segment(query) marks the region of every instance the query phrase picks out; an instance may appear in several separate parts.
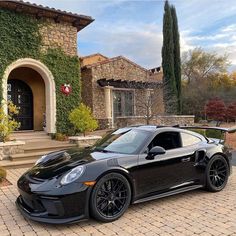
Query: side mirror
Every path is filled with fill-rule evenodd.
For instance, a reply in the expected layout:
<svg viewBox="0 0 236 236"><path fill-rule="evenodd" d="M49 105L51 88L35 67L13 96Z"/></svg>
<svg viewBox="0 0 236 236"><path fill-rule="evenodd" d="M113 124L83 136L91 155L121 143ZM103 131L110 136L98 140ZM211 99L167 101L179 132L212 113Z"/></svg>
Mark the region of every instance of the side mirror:
<svg viewBox="0 0 236 236"><path fill-rule="evenodd" d="M148 153L148 155L146 159L151 160L153 160L156 155L161 155L166 153L166 150L162 147L158 146L154 146Z"/></svg>

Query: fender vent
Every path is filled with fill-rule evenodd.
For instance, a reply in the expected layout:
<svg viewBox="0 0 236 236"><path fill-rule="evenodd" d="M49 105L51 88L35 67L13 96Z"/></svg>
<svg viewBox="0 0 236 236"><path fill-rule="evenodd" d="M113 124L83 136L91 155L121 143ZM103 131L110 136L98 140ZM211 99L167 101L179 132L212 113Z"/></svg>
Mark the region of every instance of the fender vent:
<svg viewBox="0 0 236 236"><path fill-rule="evenodd" d="M204 150L200 150L196 152L196 162L202 162L204 159L206 155L206 151Z"/></svg>
<svg viewBox="0 0 236 236"><path fill-rule="evenodd" d="M108 166L118 166L118 162L117 159L111 159L107 161Z"/></svg>

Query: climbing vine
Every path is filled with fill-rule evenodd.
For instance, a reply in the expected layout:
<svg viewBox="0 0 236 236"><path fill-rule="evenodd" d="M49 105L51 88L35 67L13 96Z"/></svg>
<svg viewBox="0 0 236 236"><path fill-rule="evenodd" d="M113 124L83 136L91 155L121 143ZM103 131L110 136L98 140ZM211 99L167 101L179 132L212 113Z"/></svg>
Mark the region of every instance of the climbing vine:
<svg viewBox="0 0 236 236"><path fill-rule="evenodd" d="M54 76L56 89L56 95L57 119L56 126L58 132L67 134L71 132L72 128L68 119L68 115L72 109L79 105L80 99L80 84L79 80L80 70L79 66L78 57L69 57L63 53L61 49L49 49L47 54L41 56L41 61L47 66ZM60 86L65 83L70 84L73 90L71 94L68 97L61 93Z"/></svg>
<svg viewBox="0 0 236 236"><path fill-rule="evenodd" d="M38 54L41 40L39 33L39 26L37 22L32 18L22 14L14 13L10 11L0 9L0 78L2 78L5 70L7 66L18 59L27 57L36 58ZM2 80L0 80L0 98L2 101Z"/></svg>
<svg viewBox="0 0 236 236"><path fill-rule="evenodd" d="M60 48L54 49L50 49L45 53L41 52L40 48L42 41L39 31L40 25L46 23L29 16L21 13L17 13L7 10L0 9L0 78L3 78L4 70L13 62L21 58L31 58L39 60L47 66L54 76L56 89L57 123L56 122L57 132L68 134L70 131L68 116L69 112L79 104L80 100L80 74L79 61L77 56L72 57L65 54ZM72 93L68 96L63 95L60 91L60 86L65 83L70 84L73 89ZM2 79L0 79L0 99L2 100L3 97L2 92Z"/></svg>

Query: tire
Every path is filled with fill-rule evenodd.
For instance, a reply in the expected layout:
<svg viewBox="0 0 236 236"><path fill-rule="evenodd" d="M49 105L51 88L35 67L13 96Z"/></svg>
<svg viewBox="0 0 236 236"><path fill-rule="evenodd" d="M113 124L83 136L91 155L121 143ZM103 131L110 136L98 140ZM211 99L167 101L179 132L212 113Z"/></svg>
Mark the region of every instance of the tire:
<svg viewBox="0 0 236 236"><path fill-rule="evenodd" d="M206 189L209 191L214 192L218 192L222 190L226 185L228 180L229 172L229 167L227 162L224 157L220 156L221 155L217 155L213 157L209 162L206 169Z"/></svg>
<svg viewBox="0 0 236 236"><path fill-rule="evenodd" d="M94 188L91 194L90 203L90 208L92 217L99 221L106 222L110 222L116 220L122 216L129 206L131 199L131 190L130 185L127 179L123 175L116 173L109 173L101 178L97 183Z"/></svg>

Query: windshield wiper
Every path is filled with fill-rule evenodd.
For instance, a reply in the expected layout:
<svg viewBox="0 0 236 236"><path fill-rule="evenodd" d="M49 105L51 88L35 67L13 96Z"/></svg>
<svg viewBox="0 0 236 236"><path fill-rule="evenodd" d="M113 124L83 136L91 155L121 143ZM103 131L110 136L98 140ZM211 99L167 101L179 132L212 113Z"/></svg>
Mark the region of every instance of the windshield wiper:
<svg viewBox="0 0 236 236"><path fill-rule="evenodd" d="M103 149L105 148L99 147L95 147L93 150L95 151L107 153L109 152L110 153L114 152L112 151Z"/></svg>

